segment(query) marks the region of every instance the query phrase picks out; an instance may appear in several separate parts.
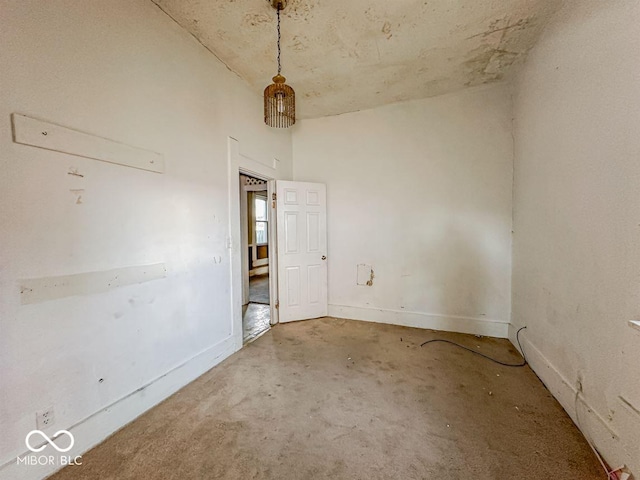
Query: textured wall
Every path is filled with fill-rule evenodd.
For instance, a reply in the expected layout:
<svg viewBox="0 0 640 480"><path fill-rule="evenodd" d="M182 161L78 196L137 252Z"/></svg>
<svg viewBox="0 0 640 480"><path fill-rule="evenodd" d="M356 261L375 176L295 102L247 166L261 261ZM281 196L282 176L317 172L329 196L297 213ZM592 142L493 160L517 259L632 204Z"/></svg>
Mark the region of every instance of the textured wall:
<svg viewBox="0 0 640 480"><path fill-rule="evenodd" d="M514 226L513 325L527 327L524 346L535 370L580 426L587 437L592 439L614 468L625 462L640 476L640 376L640 332L630 327L628 321L640 317L640 188L640 61L640 4L634 0L608 2L592 1L570 2L531 53L516 87L515 113L516 141Z"/></svg>
<svg viewBox="0 0 640 480"><path fill-rule="evenodd" d="M128 398L125 409L101 412L100 430L82 431L74 428L78 447L98 440L152 398L160 398L213 363L231 338L229 236L229 187L227 159L227 135L239 140L241 153L270 165L278 158L281 177L291 176L290 132L274 132L262 123L262 100L162 11L148 0L96 2L78 0L0 1L0 62L0 169L0 290L0 465L23 453L25 434L35 428L35 412L53 405L57 419L51 432L77 424L192 358L198 363L197 369L182 368L172 374L171 385ZM164 154L166 173L159 174L12 143L10 113L18 112ZM164 262L167 277L90 294L22 305L20 291L21 280L109 270ZM20 474L28 475L29 467L22 467ZM76 190L84 190L79 204Z"/></svg>
<svg viewBox="0 0 640 480"><path fill-rule="evenodd" d="M299 118L313 118L350 112L396 102L435 96L473 86L499 81L507 76L532 47L549 18L561 3L556 0L466 0L444 1L404 0L290 0L282 15L282 50L283 73L297 92ZM267 0L248 1L152 0L166 11L259 92L267 86L276 71L276 14Z"/></svg>

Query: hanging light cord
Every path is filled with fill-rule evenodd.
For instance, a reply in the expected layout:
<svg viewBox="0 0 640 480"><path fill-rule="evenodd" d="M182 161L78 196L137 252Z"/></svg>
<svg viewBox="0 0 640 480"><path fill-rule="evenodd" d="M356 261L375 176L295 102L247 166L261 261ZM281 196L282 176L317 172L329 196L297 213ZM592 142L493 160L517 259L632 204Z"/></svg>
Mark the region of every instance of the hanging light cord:
<svg viewBox="0 0 640 480"><path fill-rule="evenodd" d="M281 71L281 38L280 15L280 4L278 4L277 9L277 35L278 33L277 41L277 45L278 55L277 59L278 65L278 75L280 75Z"/></svg>

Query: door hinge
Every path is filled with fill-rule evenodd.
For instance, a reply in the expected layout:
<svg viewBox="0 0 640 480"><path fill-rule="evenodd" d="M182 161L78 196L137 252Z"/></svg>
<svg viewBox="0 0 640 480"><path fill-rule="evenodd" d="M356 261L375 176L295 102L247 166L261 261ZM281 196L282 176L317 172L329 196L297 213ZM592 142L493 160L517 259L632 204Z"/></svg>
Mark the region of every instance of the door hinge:
<svg viewBox="0 0 640 480"><path fill-rule="evenodd" d="M277 301L275 305L275 308L278 309L279 309L279 301Z"/></svg>
<svg viewBox="0 0 640 480"><path fill-rule="evenodd" d="M276 201L277 199L277 195L274 191L274 193L272 193L272 200Z"/></svg>

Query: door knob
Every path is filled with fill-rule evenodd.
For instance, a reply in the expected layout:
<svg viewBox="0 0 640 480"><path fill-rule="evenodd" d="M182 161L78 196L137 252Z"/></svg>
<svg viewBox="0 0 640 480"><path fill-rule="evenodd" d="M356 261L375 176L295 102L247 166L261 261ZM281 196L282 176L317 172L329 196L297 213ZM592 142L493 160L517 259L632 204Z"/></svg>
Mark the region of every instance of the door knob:
<svg viewBox="0 0 640 480"><path fill-rule="evenodd" d="M322 260L326 260L327 258L324 254L321 258Z"/></svg>

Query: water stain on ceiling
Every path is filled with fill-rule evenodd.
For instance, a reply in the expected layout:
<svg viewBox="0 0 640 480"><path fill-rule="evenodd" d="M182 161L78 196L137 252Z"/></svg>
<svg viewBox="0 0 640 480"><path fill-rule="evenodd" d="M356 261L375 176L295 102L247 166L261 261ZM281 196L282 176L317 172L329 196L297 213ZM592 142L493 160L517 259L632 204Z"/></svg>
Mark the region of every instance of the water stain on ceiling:
<svg viewBox="0 0 640 480"><path fill-rule="evenodd" d="M282 53L283 73L296 92L299 118L310 118L339 114L406 100L430 97L474 86L503 80L523 58L536 41L549 18L556 12L562 2L558 0L290 0L282 15ZM268 0L151 0L196 38L260 94L276 72L276 15Z"/></svg>

